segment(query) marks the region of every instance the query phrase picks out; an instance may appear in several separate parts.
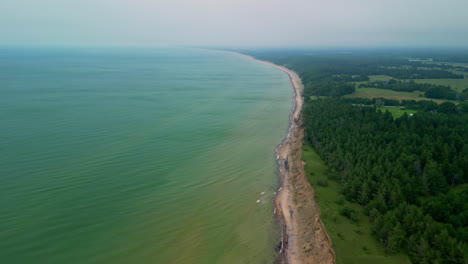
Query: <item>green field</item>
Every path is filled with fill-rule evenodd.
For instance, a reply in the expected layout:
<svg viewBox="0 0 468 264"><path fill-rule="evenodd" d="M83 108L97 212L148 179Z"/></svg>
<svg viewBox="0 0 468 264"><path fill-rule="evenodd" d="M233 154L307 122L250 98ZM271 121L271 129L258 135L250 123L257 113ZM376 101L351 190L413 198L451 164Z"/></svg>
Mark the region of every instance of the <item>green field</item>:
<svg viewBox="0 0 468 264"><path fill-rule="evenodd" d="M411 264L406 255L401 254L397 255L387 255L383 247L376 238L371 235L371 225L367 216L364 214L363 209L360 205L347 202L339 193L339 187L337 183L327 179L328 186L320 186L318 183L319 179L326 180L326 166L311 147L303 145L302 159L306 162L305 169L308 178L315 190L315 198L321 210L321 217L331 238L336 255L336 264L360 264L364 263L381 264ZM358 214L358 221L354 222L338 213L344 206L353 207Z"/></svg>
<svg viewBox="0 0 468 264"><path fill-rule="evenodd" d="M445 85L450 86L455 90L459 92L463 91L464 89L468 88L468 72L459 71L455 70L450 70L451 72L462 75L466 75L464 79L415 79L414 81L418 83L427 83L439 85ZM444 64L453 66L457 67L461 67L468 68L468 63L462 63L440 62L435 62L429 61L427 62L428 66L435 66ZM435 69L438 67L431 67ZM371 76L369 76L371 79L372 80Z"/></svg>
<svg viewBox="0 0 468 264"><path fill-rule="evenodd" d="M439 85L445 85L450 86L455 90L459 92L463 91L464 89L468 88L468 78L464 78L466 79L415 79L414 81L417 83L427 83Z"/></svg>
<svg viewBox="0 0 468 264"><path fill-rule="evenodd" d="M376 109L378 109L382 111L382 112L389 111L395 119L400 117L405 113L409 114L408 115L416 113L418 111L414 110L401 109L398 107L380 107Z"/></svg>
<svg viewBox="0 0 468 264"><path fill-rule="evenodd" d="M415 79L414 81L417 83L427 83L439 85L444 85L451 86L451 87L459 92L463 91L464 89L468 88L468 79L466 76L465 79ZM385 75L369 75L370 82L371 81L381 81L393 79L395 78ZM463 75L468 76L467 72L456 71L452 71L452 72ZM358 82L360 83L356 83L358 87L360 85L359 84L364 82Z"/></svg>
<svg viewBox="0 0 468 264"><path fill-rule="evenodd" d="M370 75L368 76L371 82L372 81L383 81L387 80L394 79L393 77L385 75Z"/></svg>
<svg viewBox="0 0 468 264"><path fill-rule="evenodd" d="M424 100L430 100L440 104L440 103L449 101L451 100L435 99L423 97L419 96L424 94L419 91L409 92L401 92L384 89L374 88L356 88L356 91L354 93L343 96L343 98L353 98L357 97L373 99L371 98L382 98L398 100L417 100L415 101ZM457 103L456 101L450 101L452 102Z"/></svg>
<svg viewBox="0 0 468 264"><path fill-rule="evenodd" d="M370 88L356 88L356 91L352 94L344 96L345 97L367 97L371 98L378 97L401 97L414 99L415 98L420 98L420 95L424 93L419 91L411 92L402 92L394 91L386 89Z"/></svg>

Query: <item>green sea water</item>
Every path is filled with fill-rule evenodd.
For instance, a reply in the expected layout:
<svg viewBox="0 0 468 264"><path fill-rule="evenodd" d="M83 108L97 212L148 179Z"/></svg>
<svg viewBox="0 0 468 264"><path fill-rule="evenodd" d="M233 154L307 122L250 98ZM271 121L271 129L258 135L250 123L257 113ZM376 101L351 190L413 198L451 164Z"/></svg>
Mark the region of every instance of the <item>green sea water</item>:
<svg viewBox="0 0 468 264"><path fill-rule="evenodd" d="M273 212L273 199L278 183L275 148L287 134L288 116L292 107L292 91L287 75L278 70L237 55L222 52L192 49L144 49L0 48L0 263L272 263L276 255L274 248L279 239L279 230Z"/></svg>

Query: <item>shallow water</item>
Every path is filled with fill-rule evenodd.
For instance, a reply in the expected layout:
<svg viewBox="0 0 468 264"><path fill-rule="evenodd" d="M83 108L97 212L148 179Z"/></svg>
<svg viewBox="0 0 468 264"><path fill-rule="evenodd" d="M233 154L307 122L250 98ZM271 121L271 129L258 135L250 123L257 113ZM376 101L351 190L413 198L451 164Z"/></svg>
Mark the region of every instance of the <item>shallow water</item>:
<svg viewBox="0 0 468 264"><path fill-rule="evenodd" d="M292 91L287 75L276 69L233 54L193 49L137 49L1 48L0 53L0 184L0 258L3 263L271 263L275 256L274 247L279 235L273 214L272 198L279 182L274 149L287 134L288 116L292 106Z"/></svg>

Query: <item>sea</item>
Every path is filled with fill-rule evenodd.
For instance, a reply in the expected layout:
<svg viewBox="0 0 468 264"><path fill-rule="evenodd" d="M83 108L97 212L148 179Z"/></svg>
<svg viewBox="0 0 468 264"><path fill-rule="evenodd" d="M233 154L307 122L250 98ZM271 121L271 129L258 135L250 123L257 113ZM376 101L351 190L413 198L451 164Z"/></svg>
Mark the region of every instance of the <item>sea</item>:
<svg viewBox="0 0 468 264"><path fill-rule="evenodd" d="M275 149L287 135L293 93L288 76L277 69L235 54L219 51L189 48L53 47L0 47L0 262L9 264L48 263L113 263L273 263L277 255L275 248L280 240L280 228L274 215L273 201L279 182Z"/></svg>

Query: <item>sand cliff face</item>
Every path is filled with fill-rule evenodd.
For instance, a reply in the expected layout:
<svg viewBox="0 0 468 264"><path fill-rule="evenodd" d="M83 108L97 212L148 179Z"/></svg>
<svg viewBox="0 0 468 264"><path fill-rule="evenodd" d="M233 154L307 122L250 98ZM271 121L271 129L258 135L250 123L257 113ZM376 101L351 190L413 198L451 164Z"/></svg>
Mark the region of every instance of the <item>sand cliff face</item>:
<svg viewBox="0 0 468 264"><path fill-rule="evenodd" d="M302 126L302 119L301 115L304 101L302 95L304 87L300 78L294 71L267 61L258 60L253 57L244 54L236 53L237 54L267 65L274 67L288 74L294 91L294 107L290 117L290 126L288 135L282 143L277 149L278 162L280 171L281 184L274 202L275 206L275 212L281 222L282 228L282 239L278 245L279 255L279 262L287 264L335 264L335 254L332 247L332 243L320 218L320 211L318 206L314 199L314 191L305 174L304 163L301 158L304 133Z"/></svg>
<svg viewBox="0 0 468 264"><path fill-rule="evenodd" d="M289 77L294 90L294 108L290 118L290 129L287 137L277 150L281 179L281 186L275 200L276 213L282 223L283 229L283 233L282 240L278 248L280 251L280 262L290 264L309 263L320 264L318 263L330 264L335 263L335 255L333 250L331 241L320 218L320 211L318 206L314 199L314 191L306 177L304 168L304 164L301 159L304 131L302 127L301 113L303 105L303 99L302 95L304 87L300 78L295 72L284 67L269 62L257 60L253 57L247 56L249 58L276 68L286 73Z"/></svg>
<svg viewBox="0 0 468 264"><path fill-rule="evenodd" d="M295 92L294 100L295 102L295 107L290 119L291 125L288 136L283 143L277 150L280 167L280 173L282 182L281 189L275 201L275 205L280 218L283 220L285 231L287 238L283 241L285 250L282 261L289 264L300 263L335 263L335 257L330 238L329 237L320 218L320 210L314 199L314 191L306 177L304 168L304 164L301 159L304 131L302 127L301 113L303 104L302 91L303 93L303 85L298 75L294 72L288 69L274 65L279 69L285 71L289 76Z"/></svg>
<svg viewBox="0 0 468 264"><path fill-rule="evenodd" d="M314 192L306 177L304 170L304 165L301 159L301 151L303 135L303 131L298 125L295 130L291 132L290 136L277 152L280 153L280 164L282 180L282 188L275 201L275 205L278 213L284 222L284 227L287 235L287 239L284 243L288 243L284 253L283 262L291 264L300 263L335 263L334 252L332 248L331 241L320 219L320 211L314 199Z"/></svg>

